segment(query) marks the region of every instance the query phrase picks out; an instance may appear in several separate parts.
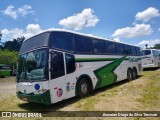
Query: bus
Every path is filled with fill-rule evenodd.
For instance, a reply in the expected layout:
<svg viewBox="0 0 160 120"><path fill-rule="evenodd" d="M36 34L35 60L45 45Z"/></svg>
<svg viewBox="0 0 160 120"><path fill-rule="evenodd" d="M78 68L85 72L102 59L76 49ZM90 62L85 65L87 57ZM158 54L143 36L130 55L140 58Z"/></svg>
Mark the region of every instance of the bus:
<svg viewBox="0 0 160 120"><path fill-rule="evenodd" d="M11 76L12 71L11 66L3 64L0 64L0 77Z"/></svg>
<svg viewBox="0 0 160 120"><path fill-rule="evenodd" d="M160 69L160 50L154 49L145 49L141 51L142 59L142 67L145 68L150 68L159 67Z"/></svg>
<svg viewBox="0 0 160 120"><path fill-rule="evenodd" d="M58 29L48 30L28 39L24 41L21 47L19 54L18 68L16 86L16 93L18 98L25 101L31 102L42 103L47 105L61 101L72 97L77 96L81 98L88 96L94 90L114 83L126 79L130 81L137 78L137 77L142 71L141 63L140 48L136 46L113 41L108 39L90 35L88 35L68 30Z"/></svg>

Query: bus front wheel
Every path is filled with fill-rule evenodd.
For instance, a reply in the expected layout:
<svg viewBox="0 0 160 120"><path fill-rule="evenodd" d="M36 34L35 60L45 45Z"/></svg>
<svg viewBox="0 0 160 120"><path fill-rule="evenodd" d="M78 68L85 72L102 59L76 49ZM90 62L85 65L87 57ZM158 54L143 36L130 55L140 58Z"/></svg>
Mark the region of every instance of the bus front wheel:
<svg viewBox="0 0 160 120"><path fill-rule="evenodd" d="M80 80L78 87L78 97L83 98L89 95L89 82L87 81L88 80L84 78Z"/></svg>

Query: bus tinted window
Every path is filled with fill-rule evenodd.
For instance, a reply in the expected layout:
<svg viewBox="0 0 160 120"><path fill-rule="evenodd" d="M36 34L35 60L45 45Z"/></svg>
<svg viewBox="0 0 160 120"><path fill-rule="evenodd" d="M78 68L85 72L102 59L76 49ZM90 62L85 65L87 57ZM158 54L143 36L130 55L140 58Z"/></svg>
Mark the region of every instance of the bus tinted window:
<svg viewBox="0 0 160 120"><path fill-rule="evenodd" d="M140 48L138 47L136 47L137 56L138 54L140 56L141 55L140 50Z"/></svg>
<svg viewBox="0 0 160 120"><path fill-rule="evenodd" d="M95 40L94 38L93 43L93 49L94 53L106 53L105 42L100 40Z"/></svg>
<svg viewBox="0 0 160 120"><path fill-rule="evenodd" d="M69 51L73 51L73 41L72 43L73 39L73 35L71 33L59 32L53 32L51 38L50 37L51 42L51 46L52 48L56 48Z"/></svg>
<svg viewBox="0 0 160 120"><path fill-rule="evenodd" d="M49 32L45 32L45 33L40 34L30 38L28 40L24 41L21 47L20 52L21 53L25 52L29 50L35 49L41 47L48 46L48 42L50 34Z"/></svg>
<svg viewBox="0 0 160 120"><path fill-rule="evenodd" d="M133 55L136 55L137 54L136 49L136 47L132 46L131 49Z"/></svg>
<svg viewBox="0 0 160 120"><path fill-rule="evenodd" d="M150 55L151 54L151 50L142 50L141 53L143 55Z"/></svg>
<svg viewBox="0 0 160 120"><path fill-rule="evenodd" d="M92 51L91 43L91 39L83 36L76 35L74 38L75 42L75 50L76 52L85 53L91 53Z"/></svg>
<svg viewBox="0 0 160 120"><path fill-rule="evenodd" d="M119 43L117 43L116 47L117 45L117 53L121 55L125 54L124 45Z"/></svg>
<svg viewBox="0 0 160 120"><path fill-rule="evenodd" d="M125 53L127 54L131 54L131 47L128 45L124 45L125 47Z"/></svg>
<svg viewBox="0 0 160 120"><path fill-rule="evenodd" d="M117 52L116 48L116 44L113 42L106 42L106 45L107 53L112 54L116 54Z"/></svg>
<svg viewBox="0 0 160 120"><path fill-rule="evenodd" d="M159 56L159 52L156 50L152 50L153 52L153 56L158 57Z"/></svg>

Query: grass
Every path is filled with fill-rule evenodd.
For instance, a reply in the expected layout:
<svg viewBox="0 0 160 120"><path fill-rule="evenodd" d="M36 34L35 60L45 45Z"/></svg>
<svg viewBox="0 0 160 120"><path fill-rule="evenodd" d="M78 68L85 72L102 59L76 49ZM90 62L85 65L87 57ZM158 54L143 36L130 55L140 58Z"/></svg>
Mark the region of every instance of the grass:
<svg viewBox="0 0 160 120"><path fill-rule="evenodd" d="M160 107L160 74L160 70L149 70L143 72L139 79L130 82L124 81L93 91L95 92L90 96L86 98L82 99L72 98L49 106L32 103L28 103L20 100L15 96L8 97L7 99L1 99L0 102L0 111L30 111L49 111L44 114L45 115L52 115L54 110L55 111L113 111L119 111L117 110L126 111L156 111L160 110L159 105ZM119 119L134 120L139 120L148 119L148 120L155 119L159 119L157 118L146 118L136 117L134 118L121 118ZM68 117L54 117L57 119L69 119ZM77 119L88 119L82 117L75 118ZM106 119L104 118L89 118L92 119ZM49 120L54 118L52 118L48 117L44 118ZM107 118L110 119L115 120L118 118ZM70 119L75 119L73 118Z"/></svg>
<svg viewBox="0 0 160 120"><path fill-rule="evenodd" d="M143 73L146 80L147 80L147 84L146 85L143 89L143 94L141 98L137 100L140 102L146 106L144 107L151 107L149 108L154 109L155 106L158 106L156 107L160 106L160 102L159 104L160 98L160 73L159 75L160 71L153 71L155 72L145 71L147 72Z"/></svg>

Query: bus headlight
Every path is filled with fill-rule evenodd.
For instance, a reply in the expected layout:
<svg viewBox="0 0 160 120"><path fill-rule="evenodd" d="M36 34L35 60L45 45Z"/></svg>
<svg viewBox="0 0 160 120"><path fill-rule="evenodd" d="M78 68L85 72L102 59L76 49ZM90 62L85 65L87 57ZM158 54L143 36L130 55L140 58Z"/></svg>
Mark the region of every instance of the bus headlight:
<svg viewBox="0 0 160 120"><path fill-rule="evenodd" d="M42 94L46 92L48 90L46 89L40 89L42 90L38 90L33 93L35 94Z"/></svg>

